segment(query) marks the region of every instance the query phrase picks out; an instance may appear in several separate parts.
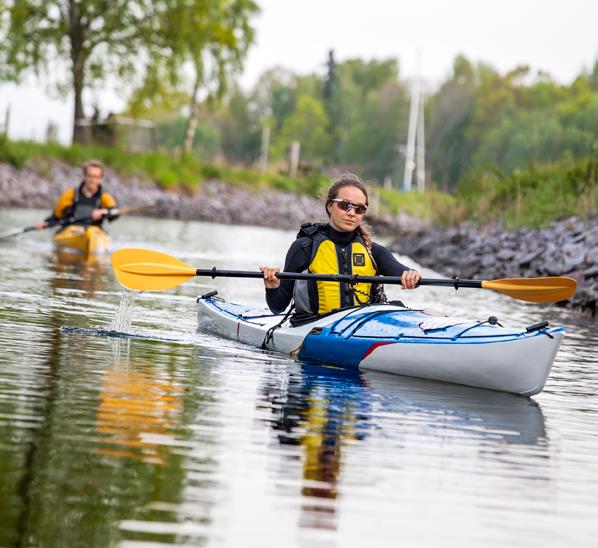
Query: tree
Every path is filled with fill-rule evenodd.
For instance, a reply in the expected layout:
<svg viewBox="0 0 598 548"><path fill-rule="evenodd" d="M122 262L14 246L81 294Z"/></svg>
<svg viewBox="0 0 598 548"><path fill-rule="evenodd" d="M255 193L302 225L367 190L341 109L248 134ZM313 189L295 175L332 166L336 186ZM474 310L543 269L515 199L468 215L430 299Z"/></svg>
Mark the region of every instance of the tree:
<svg viewBox="0 0 598 548"><path fill-rule="evenodd" d="M222 137L222 145L224 154L228 161L235 163L253 164L259 157L261 132L259 113L253 112L250 103L240 89L236 88L230 96L224 109L217 118L217 124Z"/></svg>
<svg viewBox="0 0 598 548"><path fill-rule="evenodd" d="M296 107L293 113L287 118L283 127L279 146L288 147L294 141L299 141L301 145L301 156L313 162L323 162L330 153L332 142L328 133L329 121L323 105L314 97L307 95L298 96Z"/></svg>
<svg viewBox="0 0 598 548"><path fill-rule="evenodd" d="M69 78L67 83L53 83L59 92L65 93L70 89L74 96L73 125L73 142L82 142L82 134L76 121L85 118L83 103L84 90L112 74L122 78L132 75L137 68L145 45L155 31L160 12L165 7L163 2L147 0L6 0L0 6L0 19L5 21L5 26L0 28L0 40L3 44L1 64L12 79L17 81L28 72L54 74L65 62L68 67Z"/></svg>
<svg viewBox="0 0 598 548"><path fill-rule="evenodd" d="M187 129L183 150L191 151L197 125L200 100L200 92L204 91L208 100L222 96L232 75L241 69L243 60L254 38L254 31L250 24L250 19L258 10L257 5L251 0L165 0L167 7L163 21L164 25L154 40L152 48L155 53L151 56L147 74L165 74L175 86L186 86L185 69L190 72L192 82Z"/></svg>

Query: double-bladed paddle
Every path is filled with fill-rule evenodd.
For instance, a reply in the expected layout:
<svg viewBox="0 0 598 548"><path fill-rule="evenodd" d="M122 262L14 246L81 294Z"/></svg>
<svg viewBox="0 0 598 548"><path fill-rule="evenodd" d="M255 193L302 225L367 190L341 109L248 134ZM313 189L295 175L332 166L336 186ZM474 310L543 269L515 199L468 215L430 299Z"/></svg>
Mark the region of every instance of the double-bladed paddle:
<svg viewBox="0 0 598 548"><path fill-rule="evenodd" d="M75 219L74 217L70 217L49 222L46 226L39 230L55 227L62 227L73 224L86 223L94 221L89 215L87 217ZM116 210L113 214L119 216L136 212L149 209L155 206L153 204L146 204L146 205L124 208L115 208ZM24 228L11 230L0 234L0 239L14 237L29 232L37 230L36 226L29 226Z"/></svg>
<svg viewBox="0 0 598 548"><path fill-rule="evenodd" d="M112 265L117 280L127 288L140 291L149 290L165 290L173 288L196 276L248 278L263 278L263 272L207 269L197 269L170 255L160 252L134 248L125 248L114 252L112 256ZM457 288L483 288L493 290L519 300L538 303L564 301L574 295L576 288L576 282L573 278L561 277L525 278L510 278L494 280L428 279L420 279L417 286L446 286ZM275 275L280 279L330 281L353 284L361 283L401 284L401 278L393 276L367 276L279 272Z"/></svg>

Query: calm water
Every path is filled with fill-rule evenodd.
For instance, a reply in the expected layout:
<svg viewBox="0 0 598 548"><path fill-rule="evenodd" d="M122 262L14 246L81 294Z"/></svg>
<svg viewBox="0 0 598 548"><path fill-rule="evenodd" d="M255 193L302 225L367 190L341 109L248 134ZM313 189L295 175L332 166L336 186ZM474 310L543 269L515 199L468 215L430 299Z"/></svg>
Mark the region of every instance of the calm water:
<svg viewBox="0 0 598 548"><path fill-rule="evenodd" d="M531 399L479 390L385 375L302 365L289 359L196 332L195 296L216 287L225 299L262 305L263 289L256 280L193 280L169 292L139 294L130 307L130 338L105 337L82 330L109 329L120 306L122 291L112 276L109 261L82 264L65 261L53 253L47 232L0 243L0 546L159 546L168 545L231 547L440 546L598 546L598 323L558 308L527 305L489 292L425 288L407 294L393 288L388 292L414 306L431 305L447 314L481 318L496 314L503 323L525 325L546 319L569 330L544 392ZM260 264L280 264L294 233L264 229L126 218L113 225L114 247L137 246L166 251L198 267L256 268ZM46 213L25 210L0 210L0 230L32 224Z"/></svg>

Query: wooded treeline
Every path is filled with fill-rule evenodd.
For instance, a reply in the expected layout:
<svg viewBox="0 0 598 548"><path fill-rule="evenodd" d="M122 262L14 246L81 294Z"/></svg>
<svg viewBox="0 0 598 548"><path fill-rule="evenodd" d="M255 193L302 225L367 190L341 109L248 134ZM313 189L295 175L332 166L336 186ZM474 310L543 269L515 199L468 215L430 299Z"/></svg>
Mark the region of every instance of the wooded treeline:
<svg viewBox="0 0 598 548"><path fill-rule="evenodd" d="M404 165L402 146L406 143L409 108L409 83L402 78L396 59L366 61L358 59L336 63L331 56L318 74L297 75L279 67L264 74L252 90L246 92L236 87L217 108L204 104L194 143L196 153L207 159L223 158L232 163L255 164L260 154L261 131L265 123L270 126L270 160L285 161L291 141L300 140L302 163L313 166L338 166L354 170L380 182L387 176L400 181ZM426 131L427 179L441 189L450 190L479 178L484 171L507 172L532 165L591 156L598 148L598 61L591 72L582 73L569 85L559 84L543 73L532 74L527 67L519 67L503 75L485 63L475 64L460 55L455 60L450 77L426 98ZM159 134L163 145L170 148L182 146L184 119L168 117L158 104L134 102L130 106L132 113L160 118Z"/></svg>
<svg viewBox="0 0 598 548"><path fill-rule="evenodd" d="M107 79L115 80L129 99L126 114L156 120L160 146L164 151L191 152L202 162L218 162L244 166L257 166L265 127L269 133L268 160L274 171L285 170L291 143L300 142L303 173L324 168L355 171L380 183L389 176L398 188L402 178L409 112L410 84L401 72L398 59L353 59L337 62L332 51L314 74L295 74L282 66L265 72L253 88L245 91L233 83L255 38L252 18L260 8L251 0L0 0L0 81L20 82L30 73L50 75L56 90L74 96L74 142L81 142L77 122L91 115L84 108L84 94L105 84ZM568 84L557 83L546 73L534 73L522 65L503 75L489 65L458 56L446 80L428 91L425 104L426 126L427 182L442 190L470 187L490 172L497 176L534 165L592 157L598 148L598 63ZM65 68L65 74L56 73L56 66Z"/></svg>

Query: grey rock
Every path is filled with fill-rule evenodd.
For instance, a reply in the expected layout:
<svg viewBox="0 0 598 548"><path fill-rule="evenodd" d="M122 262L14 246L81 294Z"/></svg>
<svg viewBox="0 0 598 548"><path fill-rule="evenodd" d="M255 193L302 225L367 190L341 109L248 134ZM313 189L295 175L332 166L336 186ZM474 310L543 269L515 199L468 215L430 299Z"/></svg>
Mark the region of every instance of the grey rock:
<svg viewBox="0 0 598 548"><path fill-rule="evenodd" d="M585 263L589 265L598 264L598 245L595 246L588 250L585 256Z"/></svg>
<svg viewBox="0 0 598 548"><path fill-rule="evenodd" d="M584 275L586 279L594 278L598 278L598 265L596 265L584 271Z"/></svg>
<svg viewBox="0 0 598 548"><path fill-rule="evenodd" d="M513 258L516 254L515 250L507 248L505 248L500 250L497 254L497 258L502 261L507 261Z"/></svg>
<svg viewBox="0 0 598 548"><path fill-rule="evenodd" d="M482 268L486 269L491 267L495 265L496 263L496 257L493 255L484 255L481 260L480 263L482 267Z"/></svg>
<svg viewBox="0 0 598 548"><path fill-rule="evenodd" d="M525 255L521 255L517 256L515 260L520 267L524 267L529 265L540 256L544 252L544 248L540 248L535 250L527 252Z"/></svg>
<svg viewBox="0 0 598 548"><path fill-rule="evenodd" d="M469 223L450 230L428 229L420 232L416 241L427 241L426 248L415 252L411 256L423 265L436 269L446 275L457 275L487 279L502 277L531 277L551 275L567 275L576 279L580 290L567 305L583 308L594 314L598 297L598 241L591 244L598 235L598 218L587 222L587 227L578 218L570 218L539 230L523 229L509 233L496 226L477 227Z"/></svg>

